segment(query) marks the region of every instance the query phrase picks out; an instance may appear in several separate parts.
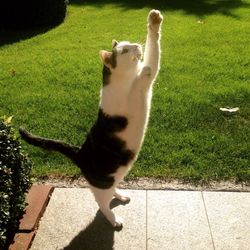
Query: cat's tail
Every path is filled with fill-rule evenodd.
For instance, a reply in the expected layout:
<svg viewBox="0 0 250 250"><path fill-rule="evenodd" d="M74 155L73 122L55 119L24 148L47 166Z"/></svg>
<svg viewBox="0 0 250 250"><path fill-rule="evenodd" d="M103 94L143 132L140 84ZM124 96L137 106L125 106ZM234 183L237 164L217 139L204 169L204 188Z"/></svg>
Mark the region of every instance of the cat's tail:
<svg viewBox="0 0 250 250"><path fill-rule="evenodd" d="M80 147L74 146L61 141L57 140L50 139L37 136L30 133L25 129L23 128L19 128L19 132L22 138L23 139L30 144L36 146L40 147L47 150L55 151L59 152L63 154L69 158L73 161L76 161L76 156L80 149Z"/></svg>

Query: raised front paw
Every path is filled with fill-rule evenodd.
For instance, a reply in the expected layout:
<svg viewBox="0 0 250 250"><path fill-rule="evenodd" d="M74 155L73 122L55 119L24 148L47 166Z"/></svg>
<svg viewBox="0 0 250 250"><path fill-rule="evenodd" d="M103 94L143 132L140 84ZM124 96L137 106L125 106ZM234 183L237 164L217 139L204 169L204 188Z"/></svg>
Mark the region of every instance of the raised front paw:
<svg viewBox="0 0 250 250"><path fill-rule="evenodd" d="M148 66L144 66L142 70L141 75L143 77L147 77L148 79L151 75L151 68Z"/></svg>
<svg viewBox="0 0 250 250"><path fill-rule="evenodd" d="M159 10L154 10L154 9L150 11L148 17L148 24L150 28L158 32L160 25L163 19L163 16L161 14Z"/></svg>

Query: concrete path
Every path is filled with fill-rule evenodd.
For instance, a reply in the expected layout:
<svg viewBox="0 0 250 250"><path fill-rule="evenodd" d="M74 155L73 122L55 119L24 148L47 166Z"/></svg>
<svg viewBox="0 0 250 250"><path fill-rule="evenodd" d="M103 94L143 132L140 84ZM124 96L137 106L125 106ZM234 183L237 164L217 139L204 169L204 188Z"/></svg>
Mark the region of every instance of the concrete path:
<svg viewBox="0 0 250 250"><path fill-rule="evenodd" d="M115 232L100 212L89 189L71 188L56 188L53 193L32 245L31 250L54 250L58 249L73 250L155 250L204 250L208 249L243 250L250 250L250 193L230 192L173 191L141 190L123 190L131 195L131 202L125 205L114 200L111 205L116 213L123 217L124 221L123 229Z"/></svg>

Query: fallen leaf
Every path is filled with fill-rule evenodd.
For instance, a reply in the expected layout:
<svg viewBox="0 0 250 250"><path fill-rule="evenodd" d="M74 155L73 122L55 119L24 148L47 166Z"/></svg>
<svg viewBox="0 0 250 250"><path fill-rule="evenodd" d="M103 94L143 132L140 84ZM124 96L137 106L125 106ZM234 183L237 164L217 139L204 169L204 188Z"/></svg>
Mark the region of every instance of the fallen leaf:
<svg viewBox="0 0 250 250"><path fill-rule="evenodd" d="M11 117L6 117L8 118L4 117L4 121L6 124L10 124L13 117L14 116L9 116Z"/></svg>
<svg viewBox="0 0 250 250"><path fill-rule="evenodd" d="M15 69L11 69L10 73L11 73L12 76L15 76L16 74L16 70Z"/></svg>
<svg viewBox="0 0 250 250"><path fill-rule="evenodd" d="M220 108L221 111L225 112L234 113L232 112L236 112L240 109L237 107L233 108Z"/></svg>

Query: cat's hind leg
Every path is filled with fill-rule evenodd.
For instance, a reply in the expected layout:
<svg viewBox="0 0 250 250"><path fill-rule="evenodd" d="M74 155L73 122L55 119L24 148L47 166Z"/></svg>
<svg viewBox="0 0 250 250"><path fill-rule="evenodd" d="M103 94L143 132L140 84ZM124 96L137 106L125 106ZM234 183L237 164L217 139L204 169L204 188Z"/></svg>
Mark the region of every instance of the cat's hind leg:
<svg viewBox="0 0 250 250"><path fill-rule="evenodd" d="M112 187L108 189L101 189L93 187L91 189L95 197L95 199L99 207L99 208L108 221L113 225L111 226L118 228L118 227L122 227L123 223L123 220L118 216L110 209L110 203L112 199L115 192L115 187Z"/></svg>
<svg viewBox="0 0 250 250"><path fill-rule="evenodd" d="M120 190L116 188L114 193L114 197L119 200L123 202L127 202L127 204L130 200L130 196L124 193Z"/></svg>

